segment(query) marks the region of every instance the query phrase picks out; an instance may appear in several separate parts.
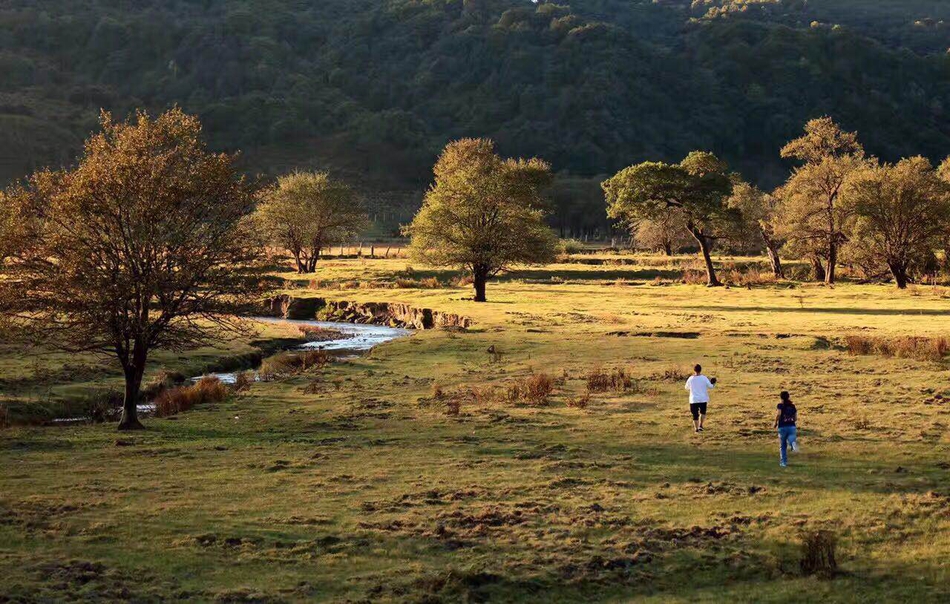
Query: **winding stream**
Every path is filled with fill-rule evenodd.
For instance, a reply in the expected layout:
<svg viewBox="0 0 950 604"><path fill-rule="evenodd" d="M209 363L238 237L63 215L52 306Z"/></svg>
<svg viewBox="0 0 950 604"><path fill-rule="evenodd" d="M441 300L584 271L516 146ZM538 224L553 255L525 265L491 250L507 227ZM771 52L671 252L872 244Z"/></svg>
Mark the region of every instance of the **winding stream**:
<svg viewBox="0 0 950 604"><path fill-rule="evenodd" d="M343 337L303 343L287 350L323 350L334 353L339 356L354 356L368 352L376 346L412 334L414 330L367 324L359 324L310 320L297 320L268 317L249 317L251 321L305 327L313 327L339 332ZM189 378L194 382L207 375L216 377L226 384L234 384L238 374L246 370L205 374ZM89 421L87 417L54 418L53 423L64 424ZM147 415L155 411L155 405L151 403L144 403L137 406L140 414Z"/></svg>
<svg viewBox="0 0 950 604"><path fill-rule="evenodd" d="M359 324L311 320L297 320L268 317L251 317L250 319L256 322L319 328L340 332L345 337L318 341L307 342L289 350L323 350L336 353L342 356L363 354L380 344L411 335L413 330L368 324ZM216 377L226 384L233 384L240 370L235 372L215 373L208 374ZM191 377L192 381L200 380L202 376Z"/></svg>

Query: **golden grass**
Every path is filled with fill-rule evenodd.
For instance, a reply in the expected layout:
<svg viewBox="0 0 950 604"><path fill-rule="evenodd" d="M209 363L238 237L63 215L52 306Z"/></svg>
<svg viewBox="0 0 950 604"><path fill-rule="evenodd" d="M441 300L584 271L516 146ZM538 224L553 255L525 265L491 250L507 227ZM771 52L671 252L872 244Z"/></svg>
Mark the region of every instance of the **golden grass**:
<svg viewBox="0 0 950 604"><path fill-rule="evenodd" d="M487 304L474 304L469 289L392 289L406 260L326 260L318 270L323 289L288 288L292 293L358 301L393 301L465 315L475 320L468 330L429 330L379 347L370 355L308 374L295 373L256 385L244 394L167 419L148 419L146 433L117 437L111 425L5 429L0 438L0 592L14 600L171 600L268 601L733 602L936 602L950 599L950 517L947 412L950 396L942 366L918 359L851 354L837 343L845 336L938 338L950 334L946 287L899 292L889 285L766 283L713 289L679 283L680 271L696 260L610 253L572 260L609 259L612 265L571 262L523 268L489 284ZM802 451L782 470L771 422L780 390L789 390L799 407ZM703 435L692 431L683 382L696 361L718 379ZM837 536L834 574L803 574L803 536L825 529ZM544 405L506 402L506 386L543 373L553 385ZM587 374L621 368L637 387L588 395ZM11 352L0 355L4 388L35 375ZM451 283L457 272L416 266L412 278ZM43 358L42 375L55 375L64 357ZM343 291L332 285L346 280L362 285ZM177 355L164 355L160 364L183 364ZM495 363L488 350L505 351Z"/></svg>
<svg viewBox="0 0 950 604"><path fill-rule="evenodd" d="M154 400L156 417L169 417L191 409L199 405L221 402L229 396L230 392L229 388L216 377L212 376L205 376L192 385L182 386L165 389Z"/></svg>

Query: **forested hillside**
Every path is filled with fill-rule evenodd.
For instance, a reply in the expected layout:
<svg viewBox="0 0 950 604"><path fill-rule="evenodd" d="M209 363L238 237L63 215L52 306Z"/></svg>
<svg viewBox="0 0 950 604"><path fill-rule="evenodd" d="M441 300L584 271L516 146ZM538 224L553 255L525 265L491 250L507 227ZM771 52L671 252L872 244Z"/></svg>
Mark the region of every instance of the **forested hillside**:
<svg viewBox="0 0 950 604"><path fill-rule="evenodd" d="M159 109L175 104L199 115L215 148L242 150L248 171L272 173L299 166L320 166L383 191L424 187L437 151L449 140L463 136L492 136L502 154L542 156L558 171L583 176L608 174L643 159L678 159L697 147L718 153L748 177L768 185L783 179L787 170L777 151L811 117L829 113L847 129L859 131L869 151L886 158L922 153L937 159L950 151L950 28L950 5L939 0L577 0L534 5L526 0L174 0L158 3L141 0L3 0L0 9L0 183L18 179L36 167L71 162L84 136L95 127L100 106L123 115L137 107Z"/></svg>

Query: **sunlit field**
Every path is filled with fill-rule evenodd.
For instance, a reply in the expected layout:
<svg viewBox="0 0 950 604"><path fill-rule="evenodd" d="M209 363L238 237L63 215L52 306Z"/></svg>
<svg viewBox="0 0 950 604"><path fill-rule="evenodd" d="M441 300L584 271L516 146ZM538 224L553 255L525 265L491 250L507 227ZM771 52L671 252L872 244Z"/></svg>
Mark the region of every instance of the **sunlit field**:
<svg viewBox="0 0 950 604"><path fill-rule="evenodd" d="M432 329L382 345L369 354L253 387L224 401L163 419L145 418L145 432L118 434L112 424L13 426L0 430L0 602L72 600L325 601L371 602L808 601L941 602L950 598L950 445L947 370L937 339L950 333L950 288L841 283L833 287L729 275L730 266L747 266L749 259L718 259L729 287L711 289L682 281L694 258L605 254L585 254L546 267L518 270L488 283L488 303L472 303L472 288L454 272L407 266L408 259L328 259L311 275L282 274L292 296L368 302L401 302L466 316L474 322L469 329ZM7 396L43 404L42 382L56 397L118 380L116 370L91 359L60 356L23 357L19 350L3 349L0 361ZM201 371L219 360L252 350L250 343L293 337L291 330L271 326L253 338L202 351L158 355L150 370ZM798 406L801 451L781 469L772 418L782 389L790 391ZM683 383L696 362L718 381L703 434L693 432ZM803 537L825 530L836 540L837 573L806 575L802 573ZM909 335L938 347L927 354L899 347L888 357L872 345L863 355L854 342L897 342ZM554 390L539 399L511 395L543 373ZM625 376L603 390L587 386L600 374Z"/></svg>

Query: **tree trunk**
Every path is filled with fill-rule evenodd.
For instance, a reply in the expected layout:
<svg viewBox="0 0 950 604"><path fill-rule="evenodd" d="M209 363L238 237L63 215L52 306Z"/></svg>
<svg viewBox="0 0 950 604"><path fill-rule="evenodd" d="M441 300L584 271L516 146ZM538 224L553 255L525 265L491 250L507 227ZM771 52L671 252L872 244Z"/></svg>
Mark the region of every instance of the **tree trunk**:
<svg viewBox="0 0 950 604"><path fill-rule="evenodd" d="M144 429L144 426L139 422L138 417L137 407L141 385L145 367L145 359L141 358L136 360L131 361L129 366L125 370L125 389L122 414L117 429L121 431L138 430Z"/></svg>
<svg viewBox="0 0 950 604"><path fill-rule="evenodd" d="M771 241L767 241L766 244L767 251L772 268L774 276L779 279L784 279L785 277L784 272L776 246Z"/></svg>
<svg viewBox="0 0 950 604"><path fill-rule="evenodd" d="M295 252L294 257L298 274L304 274L306 271L306 267L299 252Z"/></svg>
<svg viewBox="0 0 950 604"><path fill-rule="evenodd" d="M825 283L831 285L835 283L835 272L837 261L837 256L838 248L837 244L834 243L829 246L829 255L827 261L827 267L825 273Z"/></svg>
<svg viewBox="0 0 950 604"><path fill-rule="evenodd" d="M663 248L666 256L671 257L673 256L673 251L671 243L667 242L663 243Z"/></svg>
<svg viewBox="0 0 950 604"><path fill-rule="evenodd" d="M816 256L812 256L811 259L812 266L814 278L817 281L824 281L825 277L825 271L824 267L822 263L822 259Z"/></svg>
<svg viewBox="0 0 950 604"><path fill-rule="evenodd" d="M704 260L707 276L707 287L714 287L721 286L721 282L717 279L713 263L711 257L711 247L709 238L696 228L692 226L688 228L690 233L698 243Z"/></svg>
<svg viewBox="0 0 950 604"><path fill-rule="evenodd" d="M889 263L889 267L894 278L897 286L900 289L906 289L908 282L907 269L906 265L898 262Z"/></svg>
<svg viewBox="0 0 950 604"><path fill-rule="evenodd" d="M308 260L307 265L307 272L311 273L315 272L317 264L320 255L321 249L315 249Z"/></svg>
<svg viewBox="0 0 950 604"><path fill-rule="evenodd" d="M486 294L487 270L482 267L475 267L473 270L473 284L475 291L474 302L486 302Z"/></svg>

